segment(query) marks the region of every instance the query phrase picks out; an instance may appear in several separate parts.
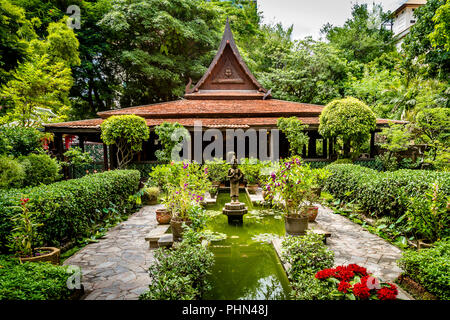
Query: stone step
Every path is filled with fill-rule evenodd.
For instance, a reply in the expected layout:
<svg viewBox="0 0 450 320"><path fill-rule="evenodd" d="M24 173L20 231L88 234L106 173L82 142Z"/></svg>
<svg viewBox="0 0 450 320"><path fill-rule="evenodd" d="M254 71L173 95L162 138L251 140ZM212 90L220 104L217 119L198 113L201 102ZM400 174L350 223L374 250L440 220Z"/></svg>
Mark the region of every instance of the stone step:
<svg viewBox="0 0 450 320"><path fill-rule="evenodd" d="M158 248L158 242L160 238L167 234L168 228L169 230L170 225L158 225L157 227L153 229L145 236L145 240L149 242L149 248L151 249Z"/></svg>
<svg viewBox="0 0 450 320"><path fill-rule="evenodd" d="M173 240L173 234L165 234L157 241L158 247L162 248L163 247L170 247L172 246L174 241Z"/></svg>

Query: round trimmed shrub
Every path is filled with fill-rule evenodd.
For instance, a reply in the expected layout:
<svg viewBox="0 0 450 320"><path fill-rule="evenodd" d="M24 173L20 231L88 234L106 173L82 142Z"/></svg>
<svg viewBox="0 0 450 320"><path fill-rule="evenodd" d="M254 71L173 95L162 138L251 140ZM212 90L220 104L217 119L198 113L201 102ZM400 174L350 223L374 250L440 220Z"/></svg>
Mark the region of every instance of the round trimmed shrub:
<svg viewBox="0 0 450 320"><path fill-rule="evenodd" d="M319 128L319 132L322 136L327 138L336 137L341 137L344 141L344 143L349 143L351 147L358 151L364 142L368 140L370 136L370 132L376 128L376 118L374 113L364 102L352 97L346 97L348 98L334 100L329 103L323 110L319 118L320 123Z"/></svg>
<svg viewBox="0 0 450 320"><path fill-rule="evenodd" d="M0 189L18 188L22 187L25 177L25 172L24 168L19 161L7 156L0 156Z"/></svg>
<svg viewBox="0 0 450 320"><path fill-rule="evenodd" d="M36 186L42 184L49 184L54 182L60 179L61 175L59 174L61 167L56 159L52 158L46 154L31 154L25 157L21 157L20 160L22 164L25 169L25 186Z"/></svg>

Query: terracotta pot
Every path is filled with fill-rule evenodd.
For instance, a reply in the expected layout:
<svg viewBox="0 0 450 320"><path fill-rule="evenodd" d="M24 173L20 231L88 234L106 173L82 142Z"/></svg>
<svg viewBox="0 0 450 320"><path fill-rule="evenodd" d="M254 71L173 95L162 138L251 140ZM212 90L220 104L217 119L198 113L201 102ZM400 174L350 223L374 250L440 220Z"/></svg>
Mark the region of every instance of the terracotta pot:
<svg viewBox="0 0 450 320"><path fill-rule="evenodd" d="M55 265L59 265L60 263L60 249L53 247L38 247L40 248L36 248L36 250L40 250L49 251L48 253L33 257L19 258L23 262L50 262Z"/></svg>
<svg viewBox="0 0 450 320"><path fill-rule="evenodd" d="M256 194L258 187L259 187L258 184L247 184L247 189L250 194Z"/></svg>
<svg viewBox="0 0 450 320"><path fill-rule="evenodd" d="M297 236L306 234L306 231L308 227L308 217L304 216L299 216L290 215L286 216L285 217L285 226L286 232L287 234Z"/></svg>
<svg viewBox="0 0 450 320"><path fill-rule="evenodd" d="M159 225L160 224L169 224L169 223L171 220L171 212L168 210L164 208L162 209L157 209L156 212L156 219Z"/></svg>
<svg viewBox="0 0 450 320"><path fill-rule="evenodd" d="M189 226L193 223L192 222L191 220L182 220L172 219L171 221L170 219L170 224L173 236L173 240L176 241L181 241L182 239L183 231L182 224L184 223Z"/></svg>
<svg viewBox="0 0 450 320"><path fill-rule="evenodd" d="M308 218L308 222L314 222L318 214L318 209L320 209L316 206L309 206L305 207L305 212Z"/></svg>

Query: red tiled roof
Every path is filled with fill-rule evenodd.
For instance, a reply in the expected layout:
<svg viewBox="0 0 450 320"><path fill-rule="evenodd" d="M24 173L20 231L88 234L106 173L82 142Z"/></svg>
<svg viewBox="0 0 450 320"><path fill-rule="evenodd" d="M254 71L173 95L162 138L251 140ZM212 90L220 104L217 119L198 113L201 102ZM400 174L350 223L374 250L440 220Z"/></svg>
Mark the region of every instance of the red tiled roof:
<svg viewBox="0 0 450 320"><path fill-rule="evenodd" d="M187 127L193 127L196 122L200 122L203 127L210 128L247 128L255 126L266 127L264 126L272 127L276 125L278 117L260 117L256 118L252 117L232 118L197 118L194 117L190 118L162 118L146 119L147 125L151 127L158 125L164 122L177 122ZM46 124L45 128L70 128L99 129L100 125L104 120L102 118L95 119L83 120L59 123ZM318 117L298 117L302 122L309 125L318 125L319 121ZM405 121L383 119L377 119L377 125L383 125L389 122L400 123L408 123Z"/></svg>
<svg viewBox="0 0 450 320"><path fill-rule="evenodd" d="M324 107L319 105L292 102L273 99L263 100L189 100L184 99L175 101L113 110L98 113L103 119L113 115L126 114L134 114L146 118L195 117L209 117L214 118L233 117L240 117L245 116L254 118L260 116L265 117L272 116L276 117L289 116L312 116L317 117L321 112Z"/></svg>

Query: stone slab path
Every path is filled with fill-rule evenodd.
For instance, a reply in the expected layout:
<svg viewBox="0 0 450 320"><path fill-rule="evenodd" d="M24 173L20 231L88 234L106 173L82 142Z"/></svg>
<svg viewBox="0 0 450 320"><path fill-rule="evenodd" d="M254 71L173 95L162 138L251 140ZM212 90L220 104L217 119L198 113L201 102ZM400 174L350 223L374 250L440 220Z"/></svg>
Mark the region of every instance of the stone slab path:
<svg viewBox="0 0 450 320"><path fill-rule="evenodd" d="M64 265L72 265L79 266L82 270L82 280L85 290L84 300L123 300L137 299L141 293L147 291L150 280L147 271L153 260L153 250L150 250L145 238L150 232L158 226L155 216L155 209L163 207L160 205L142 207L140 211L130 216L128 220L120 224L107 232L106 236L96 243L89 244L64 262ZM327 246L335 252L335 265L354 263L361 264L376 276L386 281L393 281L402 271L395 262L401 257L401 250L344 217L333 213L330 209L321 207L316 220L321 228L331 232L331 237L327 239Z"/></svg>
<svg viewBox="0 0 450 320"><path fill-rule="evenodd" d="M124 300L137 299L141 293L147 291L150 280L147 271L153 260L153 251L149 249L148 243L145 239L146 235L158 225L155 216L155 210L163 206L160 205L142 207L140 211L132 215L125 221L108 231L105 237L98 242L88 245L65 261L63 265L72 265L79 266L82 271L82 283L86 292L83 299L92 300Z"/></svg>
<svg viewBox="0 0 450 320"><path fill-rule="evenodd" d="M331 237L327 239L327 245L335 254L335 265L349 264L354 263L359 264L367 268L369 272L382 279L391 282L401 274L402 270L398 267L396 262L401 256L401 250L376 235L372 234L359 225L354 223L345 217L334 213L331 209L327 208L321 207L316 220L319 225L331 233Z"/></svg>

